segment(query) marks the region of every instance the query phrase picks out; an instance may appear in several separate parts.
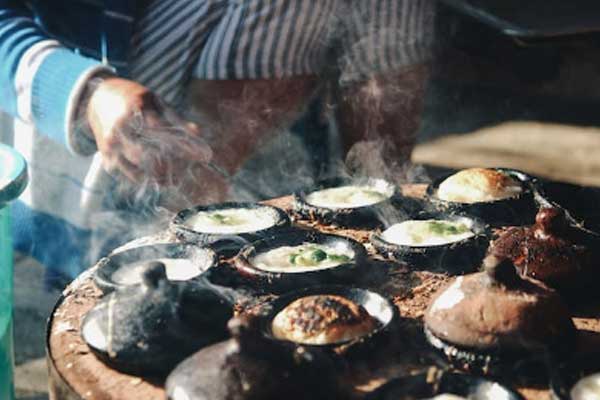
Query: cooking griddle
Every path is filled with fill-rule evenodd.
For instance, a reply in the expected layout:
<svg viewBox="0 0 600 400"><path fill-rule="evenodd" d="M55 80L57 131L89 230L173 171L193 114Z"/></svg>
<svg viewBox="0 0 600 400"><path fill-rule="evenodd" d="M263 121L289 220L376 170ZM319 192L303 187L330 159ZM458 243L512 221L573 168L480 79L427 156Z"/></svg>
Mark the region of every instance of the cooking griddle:
<svg viewBox="0 0 600 400"><path fill-rule="evenodd" d="M165 395L161 382L149 377L140 378L124 374L110 368L96 358L81 338L80 331L81 319L99 300L103 293L93 284L93 269L84 273L64 291L48 322L46 343L49 372L50 400L80 400L87 399L118 400L136 399L153 400L164 400ZM384 351L373 352L372 359L364 360L354 360L351 371L345 374L342 382L355 389L350 400L364 400L365 395L390 379L400 375L422 372L423 365L431 365L432 359L419 359L433 355L430 347L422 338L422 317L434 293L449 282L447 274L415 270L394 262L374 260L368 277L374 281L363 286L391 298L402 317L398 333L392 336ZM592 349L600 348L600 298L573 306L573 321L580 332L576 353L587 354ZM595 190L578 186L549 183L544 187L547 194L557 195L560 204L572 206L577 215L595 210L599 193ZM306 221L296 221L301 227L317 229L326 233L335 233L367 244L370 230L346 229L320 225ZM513 382L504 382L510 387L519 391L526 400L551 400L550 391L544 386L529 386ZM174 237L166 231L152 237L142 238L128 244L127 247L175 241ZM404 185L401 190L405 196L420 198L425 194L425 185ZM288 196L266 202L290 212L292 206L292 197Z"/></svg>
<svg viewBox="0 0 600 400"><path fill-rule="evenodd" d="M600 0L442 0L442 2L461 13L474 18L511 37L523 39L540 39L583 34L600 31Z"/></svg>

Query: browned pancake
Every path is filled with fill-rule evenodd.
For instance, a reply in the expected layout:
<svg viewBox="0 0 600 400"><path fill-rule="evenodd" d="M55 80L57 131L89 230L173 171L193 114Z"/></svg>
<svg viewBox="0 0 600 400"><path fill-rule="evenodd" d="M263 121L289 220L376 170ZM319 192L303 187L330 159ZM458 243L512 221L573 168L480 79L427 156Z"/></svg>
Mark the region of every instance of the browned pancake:
<svg viewBox="0 0 600 400"><path fill-rule="evenodd" d="M469 168L461 171L447 178L440 186L438 190L438 197L443 200L461 202L489 201L495 199L501 199L514 196L520 185L516 180L504 173L493 169L477 168ZM485 193L485 198L479 198L484 195Z"/></svg>
<svg viewBox="0 0 600 400"><path fill-rule="evenodd" d="M297 299L276 315L272 324L273 333L277 338L305 344L330 344L342 342L365 336L377 328L378 322L361 306L343 297L335 295L315 295Z"/></svg>

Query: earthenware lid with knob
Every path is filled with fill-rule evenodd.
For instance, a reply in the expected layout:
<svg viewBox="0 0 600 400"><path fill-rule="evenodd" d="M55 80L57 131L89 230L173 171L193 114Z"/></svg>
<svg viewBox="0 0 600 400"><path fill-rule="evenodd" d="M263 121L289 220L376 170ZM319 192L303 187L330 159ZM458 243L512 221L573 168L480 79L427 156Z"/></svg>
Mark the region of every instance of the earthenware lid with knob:
<svg viewBox="0 0 600 400"><path fill-rule="evenodd" d="M483 263L484 271L456 278L450 286L444 289L435 296L425 315L425 325L430 334L447 343L466 348L484 351L497 350L515 352L550 349L564 338L572 335L575 329L568 310L557 293L540 282L526 277L520 277L510 259L487 256Z"/></svg>

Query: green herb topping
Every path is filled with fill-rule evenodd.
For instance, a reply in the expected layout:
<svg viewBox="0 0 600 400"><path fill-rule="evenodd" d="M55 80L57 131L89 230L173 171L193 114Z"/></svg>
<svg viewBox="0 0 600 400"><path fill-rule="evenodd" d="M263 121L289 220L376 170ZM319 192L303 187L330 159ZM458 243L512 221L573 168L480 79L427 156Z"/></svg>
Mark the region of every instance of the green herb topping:
<svg viewBox="0 0 600 400"><path fill-rule="evenodd" d="M208 214L208 217L217 223L221 225L227 225L231 226L233 225L237 225L241 223L240 219L233 216L230 216L218 213L210 213L212 214Z"/></svg>
<svg viewBox="0 0 600 400"><path fill-rule="evenodd" d="M289 262L293 265L306 266L317 265L323 262L328 260L334 262L343 263L348 262L352 259L346 255L330 254L322 249L310 246L302 249L295 253L289 255Z"/></svg>

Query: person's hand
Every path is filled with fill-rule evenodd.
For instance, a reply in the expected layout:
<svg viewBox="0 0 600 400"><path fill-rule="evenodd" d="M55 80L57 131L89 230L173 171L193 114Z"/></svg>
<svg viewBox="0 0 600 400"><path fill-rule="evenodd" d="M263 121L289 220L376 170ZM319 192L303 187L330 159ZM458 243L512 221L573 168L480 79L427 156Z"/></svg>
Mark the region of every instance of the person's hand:
<svg viewBox="0 0 600 400"><path fill-rule="evenodd" d="M88 95L87 102L83 111L91 133L103 158L103 166L110 174L123 176L135 183L143 183L152 180L163 186L175 186L186 171L199 165L205 165L212 157L212 151L203 139L200 129L195 125L184 120L164 104L147 88L135 82L115 77L108 76L95 83Z"/></svg>

